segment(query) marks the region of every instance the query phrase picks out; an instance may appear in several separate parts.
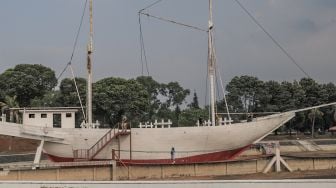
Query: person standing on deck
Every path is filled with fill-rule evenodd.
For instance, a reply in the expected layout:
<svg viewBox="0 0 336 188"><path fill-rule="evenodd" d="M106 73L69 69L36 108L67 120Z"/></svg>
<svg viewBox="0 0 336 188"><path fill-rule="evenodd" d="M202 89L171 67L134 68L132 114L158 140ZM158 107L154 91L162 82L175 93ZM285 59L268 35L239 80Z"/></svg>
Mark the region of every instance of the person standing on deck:
<svg viewBox="0 0 336 188"><path fill-rule="evenodd" d="M171 149L171 158L173 165L175 162L175 150L173 146Z"/></svg>
<svg viewBox="0 0 336 188"><path fill-rule="evenodd" d="M127 130L127 118L128 117L124 116L123 115L121 125L122 131L126 132Z"/></svg>

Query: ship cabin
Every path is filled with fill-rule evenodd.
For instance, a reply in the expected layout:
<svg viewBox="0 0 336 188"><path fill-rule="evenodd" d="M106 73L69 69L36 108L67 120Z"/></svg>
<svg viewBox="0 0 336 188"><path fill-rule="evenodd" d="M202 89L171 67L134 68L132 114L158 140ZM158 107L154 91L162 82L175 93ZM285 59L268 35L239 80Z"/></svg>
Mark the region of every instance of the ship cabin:
<svg viewBox="0 0 336 188"><path fill-rule="evenodd" d="M43 127L60 128L75 128L76 126L76 113L78 112L78 108L70 107L49 107L45 108L24 108L19 109L20 114L22 114L22 122L24 126L30 126L28 125L35 126Z"/></svg>

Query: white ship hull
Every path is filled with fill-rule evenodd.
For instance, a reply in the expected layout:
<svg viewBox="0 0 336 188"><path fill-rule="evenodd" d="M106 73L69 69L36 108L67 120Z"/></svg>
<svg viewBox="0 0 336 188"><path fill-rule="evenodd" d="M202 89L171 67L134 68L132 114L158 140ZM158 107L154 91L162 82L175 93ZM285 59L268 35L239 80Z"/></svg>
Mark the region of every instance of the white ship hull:
<svg viewBox="0 0 336 188"><path fill-rule="evenodd" d="M215 161L230 160L252 144L258 141L294 117L295 112L286 112L288 113L277 114L258 118L251 122L239 123L229 125L217 126L184 127L168 128L132 128L129 134L120 135L115 137L94 156L91 160L111 160L113 149L120 160L124 163L145 164L158 163L162 164L167 163L172 163L170 151L173 146L175 149L175 163L191 163ZM44 138L45 142L43 150L53 161L74 161L74 151L80 149L89 149L107 133L111 129L89 129L45 128L30 126L23 126L18 124L8 123L3 123L0 127L1 134L30 138Z"/></svg>

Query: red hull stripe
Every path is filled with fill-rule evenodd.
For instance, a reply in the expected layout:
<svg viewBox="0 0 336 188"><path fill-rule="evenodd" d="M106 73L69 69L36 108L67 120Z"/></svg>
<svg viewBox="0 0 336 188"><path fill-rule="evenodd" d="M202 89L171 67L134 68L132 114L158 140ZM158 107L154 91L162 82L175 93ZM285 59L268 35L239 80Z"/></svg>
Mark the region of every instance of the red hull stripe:
<svg viewBox="0 0 336 188"><path fill-rule="evenodd" d="M156 159L136 160L138 159L130 160L121 160L121 163L129 165L134 165L141 164L139 165L148 164L182 164L199 163L212 162L230 160L232 159L248 148L250 147L250 145L244 147L233 150L223 151L204 154L187 157L181 158L176 158L174 162L170 159ZM68 158L60 157L48 154L46 154L49 158L51 160L55 162L73 162L75 158ZM110 159L105 159L108 160Z"/></svg>
<svg viewBox="0 0 336 188"><path fill-rule="evenodd" d="M210 153L198 155L188 157L180 158L176 158L174 162L170 159L152 159L146 160L122 160L120 161L124 164L132 165L143 164L184 164L199 163L212 162L230 160L232 159L251 146L245 146L247 147L240 148L238 149L225 151Z"/></svg>
<svg viewBox="0 0 336 188"><path fill-rule="evenodd" d="M52 155L45 153L51 161L56 162L73 162L74 160L74 158L68 158L60 157L53 155Z"/></svg>

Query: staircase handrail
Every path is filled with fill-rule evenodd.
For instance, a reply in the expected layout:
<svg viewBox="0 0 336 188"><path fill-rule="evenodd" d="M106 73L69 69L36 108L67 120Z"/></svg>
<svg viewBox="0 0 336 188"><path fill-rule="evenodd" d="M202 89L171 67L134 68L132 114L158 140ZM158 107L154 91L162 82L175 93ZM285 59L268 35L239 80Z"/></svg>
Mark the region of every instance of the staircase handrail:
<svg viewBox="0 0 336 188"><path fill-rule="evenodd" d="M80 158L89 160L96 156L101 150L101 149L105 147L107 143L109 143L112 139L120 134L125 133L120 131L118 127L114 127L109 130L94 144L89 148L87 149L80 149L74 150L74 158L80 159ZM126 130L125 130L126 132L128 131Z"/></svg>
<svg viewBox="0 0 336 188"><path fill-rule="evenodd" d="M93 151L94 148L101 143L102 139L103 141L105 137L106 138L109 133L110 135L110 136L109 140L106 140L107 143L109 141L116 135L115 128L111 128L108 132L107 130L107 133L106 133L92 146L88 149L87 150L88 154L88 158L91 158L90 151ZM113 130L113 134L112 136L112 132ZM103 143L102 145L104 145Z"/></svg>

